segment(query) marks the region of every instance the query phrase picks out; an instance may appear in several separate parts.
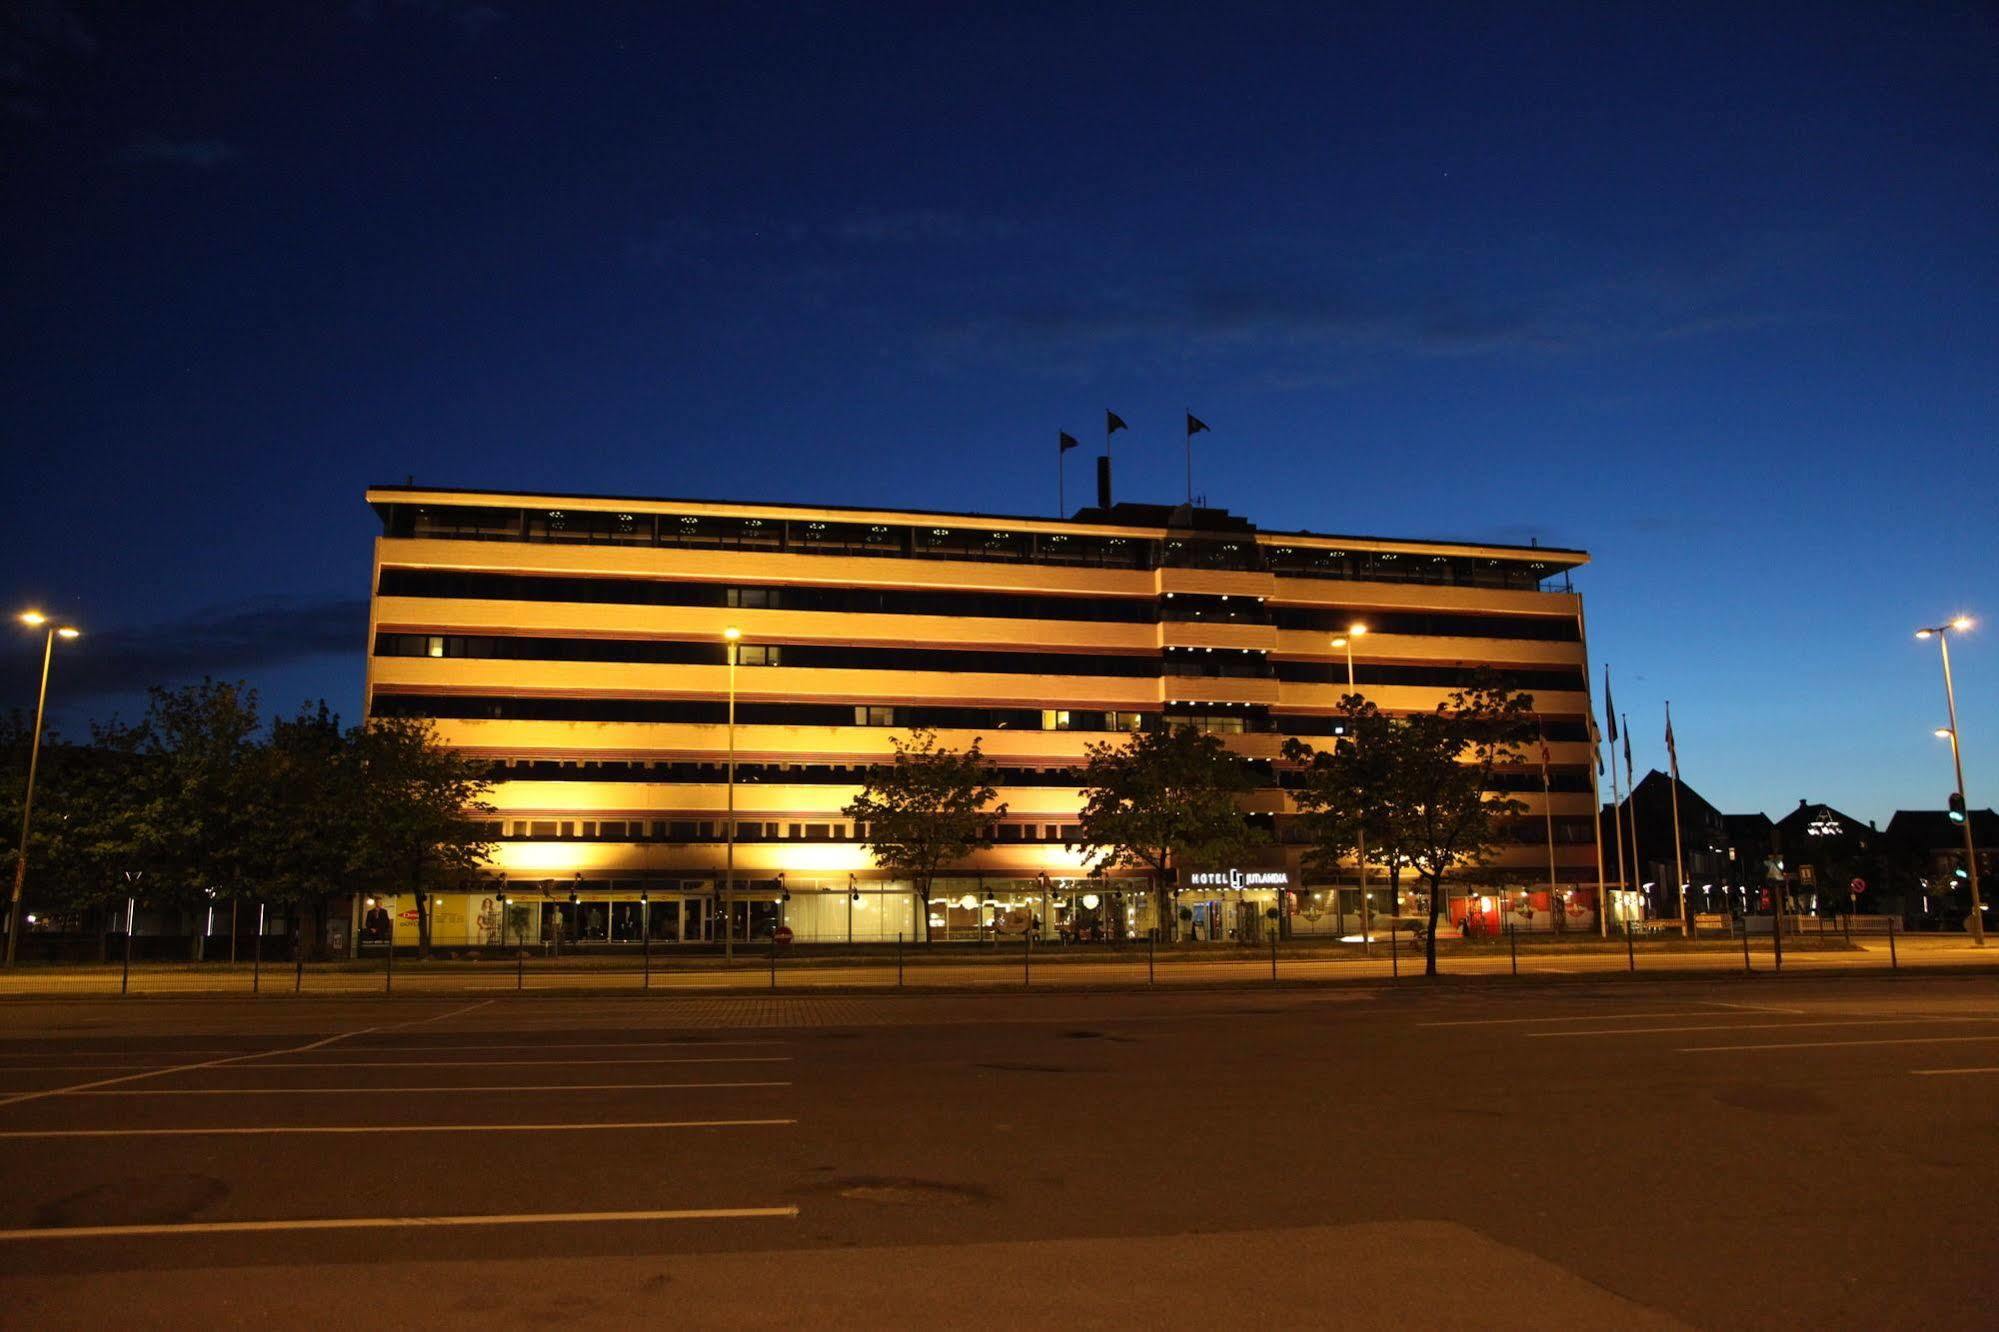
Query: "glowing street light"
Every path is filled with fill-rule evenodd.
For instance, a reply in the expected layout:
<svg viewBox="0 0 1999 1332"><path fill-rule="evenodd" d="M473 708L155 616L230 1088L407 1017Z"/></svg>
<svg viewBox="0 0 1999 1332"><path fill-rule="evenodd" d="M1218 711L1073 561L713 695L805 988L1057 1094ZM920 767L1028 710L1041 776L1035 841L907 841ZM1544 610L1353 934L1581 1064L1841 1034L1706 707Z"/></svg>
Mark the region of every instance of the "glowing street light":
<svg viewBox="0 0 1999 1332"><path fill-rule="evenodd" d="M1357 858L1360 900L1362 917L1362 938L1364 954L1371 955L1371 910L1368 895L1366 849L1364 830L1357 830ZM1350 624L1345 635L1332 639L1332 646L1345 652L1349 694L1356 693L1353 640L1366 634L1369 627L1363 622L1356 621Z"/></svg>
<svg viewBox="0 0 1999 1332"><path fill-rule="evenodd" d="M1950 739L1956 780L1956 805L1968 811L1961 755L1961 737L1955 712L1954 693L1948 646L1949 635L1967 631L1975 625L1971 616L1959 614L1946 624L1919 629L1915 634L1918 639L1936 638L1939 644L1946 696L1949 725L1936 731L1937 736ZM1967 814L1963 827L1964 850L1970 898L1970 931L1975 945L1983 947L1985 940L1978 872L1972 830Z"/></svg>
<svg viewBox="0 0 1999 1332"><path fill-rule="evenodd" d="M8 909L4 964L9 970L15 965L21 922L21 909L27 869L33 798L38 765L39 747L44 727L45 706L54 642L59 637L67 641L77 639L81 632L73 626L56 622L39 610L31 609L18 614L19 621L31 628L44 630L44 657L39 687L29 767L24 794L19 850Z"/></svg>

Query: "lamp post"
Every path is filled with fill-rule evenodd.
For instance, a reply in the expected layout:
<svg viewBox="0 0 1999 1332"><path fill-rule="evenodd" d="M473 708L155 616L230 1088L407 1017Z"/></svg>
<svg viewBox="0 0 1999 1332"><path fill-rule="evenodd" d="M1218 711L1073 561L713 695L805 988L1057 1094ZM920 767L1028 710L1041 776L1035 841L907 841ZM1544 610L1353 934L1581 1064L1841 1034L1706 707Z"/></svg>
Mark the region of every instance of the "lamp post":
<svg viewBox="0 0 1999 1332"><path fill-rule="evenodd" d="M33 795L38 766L40 740L44 729L45 704L54 643L59 637L67 641L79 637L80 631L70 625L58 623L38 610L29 610L17 616L22 623L32 628L45 630L44 657L40 679L28 774L24 794L19 850L8 909L4 964L8 970L15 966L28 859Z"/></svg>
<svg viewBox="0 0 1999 1332"><path fill-rule="evenodd" d="M735 822L734 818L736 678L741 632L738 627L726 627L723 634L728 658L726 807L725 826L725 878L723 902L723 937L726 962L733 959L733 922Z"/></svg>
<svg viewBox="0 0 1999 1332"><path fill-rule="evenodd" d="M1371 955L1371 911L1368 895L1364 820L1363 825L1357 828L1357 855L1362 921L1363 954ZM1345 651L1349 694L1357 693L1353 655L1353 640L1368 633L1366 623L1356 622L1350 625L1345 635L1332 640L1332 645Z"/></svg>
<svg viewBox="0 0 1999 1332"><path fill-rule="evenodd" d="M1921 640L1935 636L1939 642L1949 721L1948 737L1953 757L1958 799L1964 810L1963 839L1971 903L1970 928L1974 945L1982 947L1985 941L1979 880L1969 806L1966 799L1959 730L1955 712L1954 693L1947 639L1951 632L1963 632L1971 628L1974 622L1969 616L1960 615L1944 625L1920 629L1915 636Z"/></svg>

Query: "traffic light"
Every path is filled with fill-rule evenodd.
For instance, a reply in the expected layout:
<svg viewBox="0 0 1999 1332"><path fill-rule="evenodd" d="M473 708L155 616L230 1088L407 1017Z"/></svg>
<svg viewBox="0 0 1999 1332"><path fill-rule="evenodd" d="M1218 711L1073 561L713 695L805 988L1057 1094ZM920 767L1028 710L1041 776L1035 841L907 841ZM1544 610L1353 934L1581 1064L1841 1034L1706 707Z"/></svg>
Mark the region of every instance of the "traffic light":
<svg viewBox="0 0 1999 1332"><path fill-rule="evenodd" d="M1966 808L1964 798L1960 793L1954 791L1949 794L1947 802L1949 818L1952 823L1960 825L1966 823Z"/></svg>

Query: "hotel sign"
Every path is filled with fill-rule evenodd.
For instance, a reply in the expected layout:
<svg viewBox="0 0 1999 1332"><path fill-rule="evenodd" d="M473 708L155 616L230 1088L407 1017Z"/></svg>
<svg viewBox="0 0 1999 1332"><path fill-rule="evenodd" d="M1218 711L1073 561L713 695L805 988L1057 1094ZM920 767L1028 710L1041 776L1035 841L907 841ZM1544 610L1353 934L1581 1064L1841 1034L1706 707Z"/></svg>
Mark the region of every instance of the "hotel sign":
<svg viewBox="0 0 1999 1332"><path fill-rule="evenodd" d="M1291 886L1288 870L1244 870L1237 867L1224 870L1189 873L1188 882L1193 887L1217 887L1238 890L1257 887L1287 889Z"/></svg>

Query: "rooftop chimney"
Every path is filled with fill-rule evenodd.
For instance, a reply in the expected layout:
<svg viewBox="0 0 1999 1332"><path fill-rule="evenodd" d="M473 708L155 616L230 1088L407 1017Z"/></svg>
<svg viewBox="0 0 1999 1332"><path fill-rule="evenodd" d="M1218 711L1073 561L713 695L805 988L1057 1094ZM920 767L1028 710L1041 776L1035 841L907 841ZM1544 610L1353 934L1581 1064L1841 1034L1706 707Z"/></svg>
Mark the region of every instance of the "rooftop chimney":
<svg viewBox="0 0 1999 1332"><path fill-rule="evenodd" d="M1111 473L1111 458L1107 455L1102 455L1097 458L1097 483L1099 508L1108 511L1112 506Z"/></svg>

